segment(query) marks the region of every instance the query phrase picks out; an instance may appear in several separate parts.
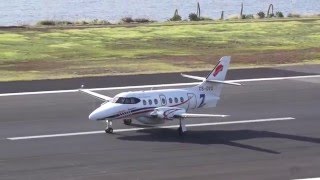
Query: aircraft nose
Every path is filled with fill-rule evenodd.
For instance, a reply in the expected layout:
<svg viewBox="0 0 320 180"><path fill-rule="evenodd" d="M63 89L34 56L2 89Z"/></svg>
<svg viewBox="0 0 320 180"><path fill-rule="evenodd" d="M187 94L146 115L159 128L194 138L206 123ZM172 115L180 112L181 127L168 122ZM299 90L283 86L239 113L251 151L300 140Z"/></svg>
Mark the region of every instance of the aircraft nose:
<svg viewBox="0 0 320 180"><path fill-rule="evenodd" d="M95 110L89 115L89 120L95 121L99 120L103 120L103 118L105 118L103 111L101 108L99 108Z"/></svg>
<svg viewBox="0 0 320 180"><path fill-rule="evenodd" d="M89 120L95 121L99 118L97 118L97 113L96 112L92 112L89 116L89 118L88 116Z"/></svg>

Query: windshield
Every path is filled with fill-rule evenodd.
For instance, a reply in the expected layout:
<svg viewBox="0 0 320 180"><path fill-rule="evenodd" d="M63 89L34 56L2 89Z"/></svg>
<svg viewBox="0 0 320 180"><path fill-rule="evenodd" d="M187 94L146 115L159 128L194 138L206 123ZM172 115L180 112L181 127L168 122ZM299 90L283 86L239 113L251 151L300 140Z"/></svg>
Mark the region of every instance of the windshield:
<svg viewBox="0 0 320 180"><path fill-rule="evenodd" d="M112 101L113 103L124 104L136 104L140 102L140 99L133 97L115 97Z"/></svg>

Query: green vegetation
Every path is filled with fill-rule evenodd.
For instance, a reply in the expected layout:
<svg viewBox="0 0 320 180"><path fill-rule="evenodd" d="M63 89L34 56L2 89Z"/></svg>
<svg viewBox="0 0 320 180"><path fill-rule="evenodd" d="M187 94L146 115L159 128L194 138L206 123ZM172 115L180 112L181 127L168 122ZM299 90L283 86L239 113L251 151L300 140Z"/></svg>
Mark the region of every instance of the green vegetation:
<svg viewBox="0 0 320 180"><path fill-rule="evenodd" d="M95 20L85 20L73 22L69 21L62 21L46 20L40 21L35 25L40 26L67 26L84 25L107 25L111 24L110 22L103 20L93 19Z"/></svg>
<svg viewBox="0 0 320 180"><path fill-rule="evenodd" d="M0 81L62 78L114 74L148 73L182 71L209 70L222 55L233 55L233 66L244 65L259 65L295 63L299 63L307 61L316 62L320 61L320 18L306 19L299 18L290 20L286 19L280 19L240 21L184 22L172 22L140 25L106 26L99 28L50 28L0 29Z"/></svg>
<svg viewBox="0 0 320 180"><path fill-rule="evenodd" d="M174 14L172 18L169 19L169 21L181 21L182 19L180 15L178 13L178 9L176 9Z"/></svg>

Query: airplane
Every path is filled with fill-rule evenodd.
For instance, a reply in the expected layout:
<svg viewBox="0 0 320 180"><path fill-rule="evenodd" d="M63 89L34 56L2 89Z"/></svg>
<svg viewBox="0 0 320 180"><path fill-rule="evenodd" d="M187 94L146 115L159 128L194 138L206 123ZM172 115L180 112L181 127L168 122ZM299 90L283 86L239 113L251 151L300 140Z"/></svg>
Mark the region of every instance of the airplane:
<svg viewBox="0 0 320 180"><path fill-rule="evenodd" d="M191 75L181 74L184 77L202 81L197 86L179 89L167 89L155 90L137 91L123 92L113 97L109 97L83 88L79 89L80 92L85 93L103 101L103 103L89 115L89 119L95 121L101 121L105 120L107 125L105 131L107 133L113 133L112 121L119 120L123 120L125 125L131 125L133 119L148 125L156 125L163 124L169 121L179 120L179 127L178 129L179 135L183 135L187 130L185 120L187 118L199 118L222 117L226 117L229 115L209 114L197 114L187 113L190 111L199 108L209 108L216 107L218 101L219 101L222 88L224 84L240 86L241 84L230 81L224 81L227 73L231 58L230 56L225 56L220 59L218 63L210 73L205 78Z"/></svg>

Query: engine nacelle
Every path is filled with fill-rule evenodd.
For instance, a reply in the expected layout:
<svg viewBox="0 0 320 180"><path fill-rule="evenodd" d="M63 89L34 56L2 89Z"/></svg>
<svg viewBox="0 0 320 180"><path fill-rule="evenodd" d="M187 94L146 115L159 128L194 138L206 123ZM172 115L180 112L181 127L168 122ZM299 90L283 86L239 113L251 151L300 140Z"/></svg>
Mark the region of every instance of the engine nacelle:
<svg viewBox="0 0 320 180"><path fill-rule="evenodd" d="M186 113L186 110L184 109L173 107L158 107L160 108L155 108L153 112L150 113L151 117L156 118L164 119L167 120L171 120L177 117L177 115L181 114Z"/></svg>

